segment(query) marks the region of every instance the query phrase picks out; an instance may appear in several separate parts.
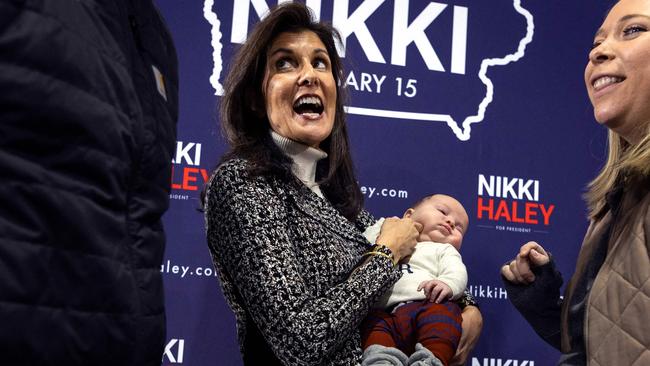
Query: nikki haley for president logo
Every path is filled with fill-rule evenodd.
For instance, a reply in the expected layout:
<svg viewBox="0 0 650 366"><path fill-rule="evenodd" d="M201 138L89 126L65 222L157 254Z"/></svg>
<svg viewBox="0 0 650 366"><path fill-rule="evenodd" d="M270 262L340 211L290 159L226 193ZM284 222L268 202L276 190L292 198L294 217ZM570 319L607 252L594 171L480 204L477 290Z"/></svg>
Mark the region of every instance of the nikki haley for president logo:
<svg viewBox="0 0 650 366"><path fill-rule="evenodd" d="M541 200L540 193L540 181L534 179L478 174L477 218L481 223L478 227L491 228L497 230L528 233L533 232L547 233L552 221L552 216L555 210L555 205Z"/></svg>
<svg viewBox="0 0 650 366"><path fill-rule="evenodd" d="M186 200L190 199L189 192L200 192L202 188L209 179L209 173L207 169L201 167L201 143L177 141L176 151L175 156L172 160L172 167L171 186L172 192L169 198L179 200Z"/></svg>

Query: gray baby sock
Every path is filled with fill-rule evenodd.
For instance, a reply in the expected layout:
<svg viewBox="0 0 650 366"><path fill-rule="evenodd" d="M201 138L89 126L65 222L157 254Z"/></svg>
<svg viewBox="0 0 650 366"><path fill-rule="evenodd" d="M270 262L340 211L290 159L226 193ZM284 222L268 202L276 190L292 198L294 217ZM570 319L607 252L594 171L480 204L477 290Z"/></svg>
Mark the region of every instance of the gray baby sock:
<svg viewBox="0 0 650 366"><path fill-rule="evenodd" d="M408 358L403 352L396 348L374 344L366 348L363 354L362 366L407 366Z"/></svg>
<svg viewBox="0 0 650 366"><path fill-rule="evenodd" d="M424 347L419 343L417 343L415 349L416 351L410 356L406 365L411 366L444 366L442 362L429 350Z"/></svg>

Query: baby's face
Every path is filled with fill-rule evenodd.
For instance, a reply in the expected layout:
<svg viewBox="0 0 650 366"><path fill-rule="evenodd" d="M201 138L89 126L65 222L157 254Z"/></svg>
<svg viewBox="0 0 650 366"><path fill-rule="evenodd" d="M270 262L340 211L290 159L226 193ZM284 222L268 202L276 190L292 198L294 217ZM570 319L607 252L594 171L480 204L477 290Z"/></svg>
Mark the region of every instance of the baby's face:
<svg viewBox="0 0 650 366"><path fill-rule="evenodd" d="M431 241L450 244L460 251L463 237L467 229L469 221L467 213L461 204L452 197L444 195L434 195L424 201L414 208L408 209L404 215L423 225L422 231L417 241Z"/></svg>

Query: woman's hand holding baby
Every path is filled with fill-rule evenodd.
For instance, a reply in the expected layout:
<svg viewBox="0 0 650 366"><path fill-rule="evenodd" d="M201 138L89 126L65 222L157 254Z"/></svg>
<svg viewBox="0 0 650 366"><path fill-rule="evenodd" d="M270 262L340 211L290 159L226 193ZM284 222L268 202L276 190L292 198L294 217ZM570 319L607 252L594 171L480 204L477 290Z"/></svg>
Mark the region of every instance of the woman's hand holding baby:
<svg viewBox="0 0 650 366"><path fill-rule="evenodd" d="M390 218L386 218L382 225L380 233L376 241L377 244L382 244L389 248L392 252L396 262L405 257L411 255L414 250L417 243L417 239L422 229L422 225L408 218L402 218L392 217Z"/></svg>

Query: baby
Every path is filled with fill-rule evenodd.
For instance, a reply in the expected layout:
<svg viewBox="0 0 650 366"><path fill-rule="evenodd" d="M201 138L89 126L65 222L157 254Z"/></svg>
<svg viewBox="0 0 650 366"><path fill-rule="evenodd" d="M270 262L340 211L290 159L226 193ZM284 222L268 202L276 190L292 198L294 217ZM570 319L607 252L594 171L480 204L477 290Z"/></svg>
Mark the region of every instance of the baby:
<svg viewBox="0 0 650 366"><path fill-rule="evenodd" d="M399 265L403 274L400 280L379 300L362 325L364 355L362 365L424 365L447 366L454 355L461 335L461 310L457 304L446 300L456 300L462 296L467 283L467 273L459 252L469 221L466 211L456 199L441 194L426 197L407 210L403 216L423 225L415 250L411 256L402 260ZM380 232L384 219L380 219L375 225L369 227L363 234L373 244Z"/></svg>

